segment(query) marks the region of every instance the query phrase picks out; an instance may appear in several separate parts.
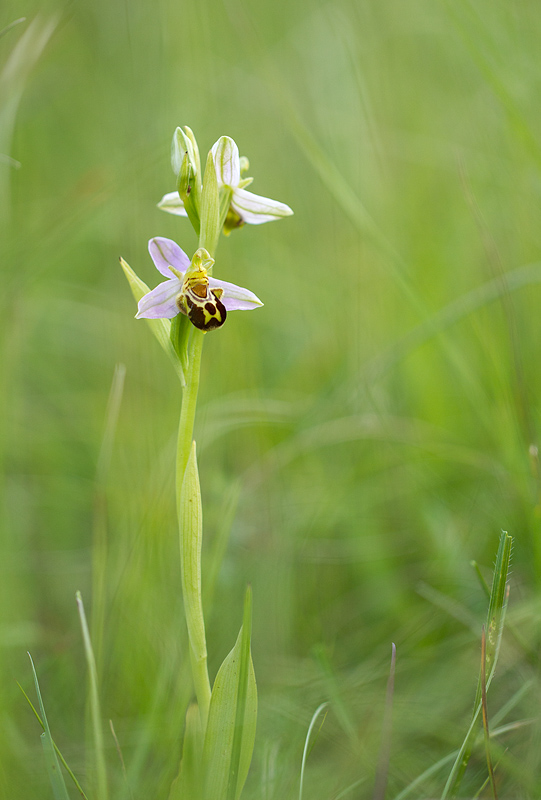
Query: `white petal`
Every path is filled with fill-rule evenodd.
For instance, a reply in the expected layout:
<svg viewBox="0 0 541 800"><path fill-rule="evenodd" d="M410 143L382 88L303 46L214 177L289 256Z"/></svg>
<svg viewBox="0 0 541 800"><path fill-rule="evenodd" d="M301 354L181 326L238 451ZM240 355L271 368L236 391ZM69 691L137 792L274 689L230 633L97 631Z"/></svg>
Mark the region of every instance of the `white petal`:
<svg viewBox="0 0 541 800"><path fill-rule="evenodd" d="M240 181L240 161L238 148L234 140L227 136L223 136L212 146L212 154L214 159L218 181L222 185L235 189L238 185Z"/></svg>
<svg viewBox="0 0 541 800"><path fill-rule="evenodd" d="M280 202L254 194L244 189L238 188L234 190L231 206L247 224L259 224L292 215L294 211L288 206Z"/></svg>
<svg viewBox="0 0 541 800"><path fill-rule="evenodd" d="M222 288L224 292L221 300L228 311L237 310L250 310L264 305L255 294L249 290L228 282L218 280L213 278L209 278L209 285L211 289Z"/></svg>
<svg viewBox="0 0 541 800"><path fill-rule="evenodd" d="M180 292L182 284L180 280L176 278L164 282L160 284L151 291L142 297L138 304L138 312L135 318L145 318L149 319L166 318L170 319L176 316L179 312L176 302L176 297Z"/></svg>
<svg viewBox="0 0 541 800"><path fill-rule="evenodd" d="M149 253L156 267L165 277L171 278L173 274L168 267L173 267L180 272L185 272L190 265L190 260L181 248L174 241L164 237L155 237L148 242Z"/></svg>
<svg viewBox="0 0 541 800"><path fill-rule="evenodd" d="M165 194L157 205L161 209L169 213L182 216L187 217L187 213L184 207L183 202L180 197L178 191L176 191Z"/></svg>

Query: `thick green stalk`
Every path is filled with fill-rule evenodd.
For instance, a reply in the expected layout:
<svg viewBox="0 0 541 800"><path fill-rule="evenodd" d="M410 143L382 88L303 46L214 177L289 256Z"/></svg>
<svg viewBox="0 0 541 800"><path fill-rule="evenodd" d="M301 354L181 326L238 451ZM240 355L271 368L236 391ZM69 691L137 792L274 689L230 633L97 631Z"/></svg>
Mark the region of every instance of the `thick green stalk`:
<svg viewBox="0 0 541 800"><path fill-rule="evenodd" d="M178 437L176 473L177 509L182 542L188 531L183 529L187 523L182 509L183 497L183 484L192 445L199 382L201 358L204 334L200 331L194 328L191 337L188 356L189 361L186 373L186 383L183 392ZM187 565L182 563L183 579L182 583L184 605L190 638L190 658L193 682L200 712L203 730L205 730L210 700L210 684L207 665L205 635L200 580L186 583L185 576ZM200 642L197 653L193 650L192 629L194 622L191 617L196 614ZM196 548L197 564L192 564L190 572L201 575L200 548ZM181 544L181 560L187 558L186 545ZM190 530L188 535L197 537L196 530Z"/></svg>
<svg viewBox="0 0 541 800"><path fill-rule="evenodd" d="M192 674L199 710L202 729L205 730L207 725L208 719L211 695L211 690L208 672L208 665L206 656L202 659L198 658L190 646L190 657Z"/></svg>
<svg viewBox="0 0 541 800"><path fill-rule="evenodd" d="M179 509L182 484L192 444L195 417L199 384L201 359L204 337L204 333L193 327L188 354L189 363L186 372L186 384L183 389L177 448L176 473L177 509Z"/></svg>
<svg viewBox="0 0 541 800"><path fill-rule="evenodd" d="M206 728L211 693L207 665L207 652L201 586L202 512L200 488L198 474L195 441L192 446L184 476L180 497L179 520L181 563L181 576L184 608L189 638L192 675L200 712L202 729Z"/></svg>

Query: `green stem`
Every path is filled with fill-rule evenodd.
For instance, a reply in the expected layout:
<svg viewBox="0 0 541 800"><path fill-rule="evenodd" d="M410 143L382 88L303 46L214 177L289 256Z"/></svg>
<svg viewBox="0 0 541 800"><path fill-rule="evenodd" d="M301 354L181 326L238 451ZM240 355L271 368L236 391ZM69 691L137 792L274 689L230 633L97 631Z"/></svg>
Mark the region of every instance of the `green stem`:
<svg viewBox="0 0 541 800"><path fill-rule="evenodd" d="M194 423L195 417L199 384L202 349L204 338L204 333L194 328L192 332L188 355L188 366L186 372L186 384L183 390L178 436L176 470L177 512L179 507L182 484L192 444Z"/></svg>
<svg viewBox="0 0 541 800"><path fill-rule="evenodd" d="M183 391L178 437L176 468L177 509L180 524L181 524L180 509L182 485L191 449L198 393L202 350L204 338L204 333L194 328L190 342L188 356L188 366L186 372L186 384ZM211 693L206 654L203 659L196 656L190 644L190 659L193 683L198 703L203 730L205 730L208 715ZM200 610L201 619L203 617L201 591L199 597L195 598L195 604ZM184 596L184 606L188 607L188 599ZM200 562L198 568L200 572Z"/></svg>
<svg viewBox="0 0 541 800"><path fill-rule="evenodd" d="M206 656L202 659L197 659L197 657L190 646L190 657L192 674L200 715L202 730L205 732L208 718L211 694L207 660Z"/></svg>

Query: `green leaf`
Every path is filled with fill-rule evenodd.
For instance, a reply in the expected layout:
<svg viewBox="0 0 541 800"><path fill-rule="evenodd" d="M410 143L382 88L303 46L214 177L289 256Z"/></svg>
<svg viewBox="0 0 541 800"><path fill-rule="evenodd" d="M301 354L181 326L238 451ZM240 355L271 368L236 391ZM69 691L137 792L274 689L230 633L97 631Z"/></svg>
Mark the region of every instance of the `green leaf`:
<svg viewBox="0 0 541 800"><path fill-rule="evenodd" d="M39 686L36 670L30 653L28 653L30 660L33 673L36 690L40 707L44 731L40 736L42 743L46 759L47 768L52 787L55 800L69 800L69 797L52 738Z"/></svg>
<svg viewBox="0 0 541 800"><path fill-rule="evenodd" d="M257 689L250 649L252 601L249 588L245 599L243 623L234 647L224 661L217 675L212 692L209 716L204 745L203 758L205 781L204 800L238 800L247 777L252 755L255 737L257 713Z"/></svg>
<svg viewBox="0 0 541 800"><path fill-rule="evenodd" d="M240 227L244 224L240 215L231 208L231 202L233 195L232 191L229 187L221 186L219 192L220 204L219 211L220 227L223 231L225 235L229 235L231 231Z"/></svg>
<svg viewBox="0 0 541 800"><path fill-rule="evenodd" d="M189 219L198 237L200 233L200 190L198 190L200 176L195 172L192 161L186 151L182 161L181 168L178 178L177 187L179 195L182 200Z"/></svg>
<svg viewBox="0 0 541 800"><path fill-rule="evenodd" d="M146 321L155 337L170 359L176 371L182 386L185 386L185 380L184 371L171 340L171 321L168 319L147 319ZM121 257L119 261L130 286L134 298L137 302L151 290L145 282L141 280L125 260Z"/></svg>
<svg viewBox="0 0 541 800"><path fill-rule="evenodd" d="M508 592L507 581L510 563L512 543L512 538L507 532L503 531L501 537L495 566L485 629L487 630L486 651L486 689L487 692L495 672L503 631ZM441 796L441 800L456 796L463 776L470 758L476 736L477 723L482 710L482 670L480 670L471 723L453 766Z"/></svg>
<svg viewBox="0 0 541 800"><path fill-rule="evenodd" d="M207 160L203 183L201 203L201 226L199 246L206 249L213 257L215 252L220 233L220 202L218 185L214 160L212 152L209 152Z"/></svg>
<svg viewBox="0 0 541 800"><path fill-rule="evenodd" d="M203 744L203 735L199 710L197 704L191 704L188 709L186 716L186 723L181 762L178 777L173 781L168 800L187 800L187 798L201 798L201 767Z"/></svg>

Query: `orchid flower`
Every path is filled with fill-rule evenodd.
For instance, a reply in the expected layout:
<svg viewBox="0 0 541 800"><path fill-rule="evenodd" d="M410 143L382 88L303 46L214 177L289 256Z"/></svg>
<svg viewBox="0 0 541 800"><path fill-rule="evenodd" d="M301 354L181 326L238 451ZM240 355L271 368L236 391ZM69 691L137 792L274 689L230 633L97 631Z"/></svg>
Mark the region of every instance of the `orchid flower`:
<svg viewBox="0 0 541 800"><path fill-rule="evenodd" d="M222 136L214 145L211 151L214 159L219 188L231 192L230 206L224 227L224 232L229 233L233 228L241 226L245 223L256 225L294 214L292 209L285 204L247 191L246 187L252 183L253 178L241 178L241 173L250 167L247 159L239 156L239 150L234 140L226 136ZM177 191L165 194L158 204L159 208L176 215L187 216L184 204Z"/></svg>
<svg viewBox="0 0 541 800"><path fill-rule="evenodd" d="M141 298L138 304L138 312L135 318L157 319L161 318L172 319L180 313L185 314L196 327L204 331L212 330L224 324L228 311L239 310L248 310L264 305L254 293L237 285L209 277L208 273L215 262L204 248L199 248L191 260L174 241L161 237L156 237L149 240L148 249L155 266L167 279Z"/></svg>

